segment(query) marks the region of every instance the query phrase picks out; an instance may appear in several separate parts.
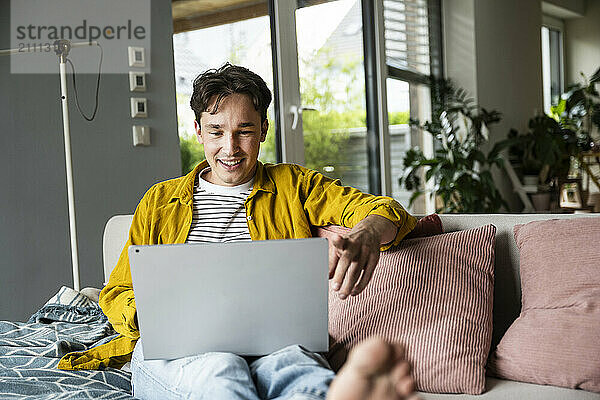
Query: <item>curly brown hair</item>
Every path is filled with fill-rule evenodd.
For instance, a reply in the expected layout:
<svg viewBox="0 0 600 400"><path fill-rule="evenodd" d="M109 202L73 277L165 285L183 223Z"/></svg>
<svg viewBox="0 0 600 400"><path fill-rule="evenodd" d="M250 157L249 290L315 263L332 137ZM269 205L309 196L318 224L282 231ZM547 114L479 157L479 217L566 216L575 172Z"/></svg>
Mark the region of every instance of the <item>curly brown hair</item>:
<svg viewBox="0 0 600 400"><path fill-rule="evenodd" d="M190 105L195 114L197 120L199 123L202 112L217 113L219 106L224 98L235 93L247 94L251 99L255 108L261 114L261 123L267 119L267 110L272 98L271 92L264 81L260 76L246 68L228 63L219 68L207 70L195 78L193 85L193 93L190 101ZM217 96L215 103L211 110L208 110L210 100L215 96Z"/></svg>

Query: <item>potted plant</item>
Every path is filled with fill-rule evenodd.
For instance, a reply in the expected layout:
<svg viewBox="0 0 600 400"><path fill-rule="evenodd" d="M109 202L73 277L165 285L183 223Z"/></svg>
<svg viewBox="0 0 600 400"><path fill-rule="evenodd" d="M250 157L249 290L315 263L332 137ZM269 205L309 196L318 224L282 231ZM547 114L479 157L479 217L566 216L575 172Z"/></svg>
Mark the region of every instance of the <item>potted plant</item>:
<svg viewBox="0 0 600 400"><path fill-rule="evenodd" d="M564 128L555 120L545 115L539 115L529 120L527 132L521 134L514 129L509 132L507 139L497 144L500 149L509 148L509 154L517 152L522 159L522 176L532 175L536 176L535 182L529 183L535 185L550 184L553 178L557 178L562 181L566 179L570 168L571 156L578 154L578 142L576 134L572 131Z"/></svg>
<svg viewBox="0 0 600 400"><path fill-rule="evenodd" d="M529 120L527 132L521 133L511 128L508 138L496 144L501 150L507 148L510 154L518 154L522 160L521 174L525 185L537 185L537 193L530 195L537 210L548 210L552 192L557 193L560 186L568 177L571 164L571 157L579 153L577 135L569 129L564 128L555 120L545 115L538 115ZM531 181L526 180L529 175L533 176Z"/></svg>
<svg viewBox="0 0 600 400"><path fill-rule="evenodd" d="M416 120L410 120L411 124L427 131L433 135L435 151L434 157L428 157L418 148L413 148L408 151L404 160L404 173L399 179L400 185L414 192L409 201L411 205L418 197L426 192L422 182L433 180L433 192L439 200L440 206L435 206L438 212L474 213L481 212L492 213L507 205L494 184L490 169L494 165L501 166L502 160L499 156L499 150L496 146L487 154L482 153L481 146L488 141L488 126L500 120L500 113L475 106L464 90L455 87L450 80L432 79L431 85L432 101L432 120L421 124Z"/></svg>
<svg viewBox="0 0 600 400"><path fill-rule="evenodd" d="M574 156L572 167L577 179L582 180L581 170L585 171L588 177L600 188L600 180L591 170L589 165L583 161L585 156L598 156L600 152L600 96L596 87L600 82L600 67L588 80L582 72L582 82L570 86L568 91L562 95L558 105L552 108L552 116L563 128L571 130L576 135L578 151ZM587 197L587 191L583 191L583 198Z"/></svg>
<svg viewBox="0 0 600 400"><path fill-rule="evenodd" d="M551 108L551 115L564 129L568 129L576 133L578 141L578 146L583 152L592 149L596 144L594 140L600 140L600 96L596 88L596 84L600 82L600 67L588 80L582 72L581 74L583 83L577 83L570 86L568 91L562 95L558 105Z"/></svg>

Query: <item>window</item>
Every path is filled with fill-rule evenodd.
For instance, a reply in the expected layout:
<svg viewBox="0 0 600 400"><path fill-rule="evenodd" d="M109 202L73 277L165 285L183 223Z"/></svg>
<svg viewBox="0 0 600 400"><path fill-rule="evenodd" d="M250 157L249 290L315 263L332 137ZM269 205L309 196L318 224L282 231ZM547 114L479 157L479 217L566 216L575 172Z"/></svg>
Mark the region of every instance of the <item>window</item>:
<svg viewBox="0 0 600 400"><path fill-rule="evenodd" d="M407 150L415 146L419 147L427 154L433 154L433 144L429 135L409 126L409 118L423 121L430 118L430 99L428 85L430 75L441 76L441 25L440 4L438 0L384 0L385 58L388 74L386 84L390 145L392 196L407 208L412 193L401 187L397 181L403 172L403 160ZM434 206L428 196L417 200L409 210L414 213L425 213L433 211Z"/></svg>
<svg viewBox="0 0 600 400"><path fill-rule="evenodd" d="M408 82L388 77L386 81L387 93L388 117L390 141L391 172L392 182L392 197L399 201L403 206L408 207L410 197L411 193L400 187L398 183L398 178L403 174L403 160L407 151L411 145L411 131L409 126L410 110L410 86Z"/></svg>
<svg viewBox="0 0 600 400"><path fill-rule="evenodd" d="M430 70L428 0L384 0L385 49L387 65L395 70L411 72L423 76L429 76Z"/></svg>
<svg viewBox="0 0 600 400"><path fill-rule="evenodd" d="M271 47L270 43L271 37L266 1L259 4L255 1L232 0L227 3L227 9L213 2L191 1L177 1L173 3L173 11L175 31L173 40L178 123L180 143L182 150L182 173L189 172L204 156L202 147L196 140L194 128L195 116L189 104L193 88L193 81L198 74L208 69L219 67L228 61L248 68L260 75L273 92L273 81ZM272 162L276 161L275 134L272 103L268 110L269 128L266 142L262 144L259 159L264 162Z"/></svg>
<svg viewBox="0 0 600 400"><path fill-rule="evenodd" d="M375 191L369 179L373 164L369 164L368 156L379 153L384 145L390 161L389 166L382 168L381 180L389 176L392 185L385 187L385 192L407 206L411 194L399 187L398 179L402 173L404 153L413 145L428 148L427 144L408 125L409 117L425 119L430 106L426 85L433 70L439 72L440 62L432 63L432 53L439 56L440 51L431 44L430 35L431 25L439 24L439 19L431 23L437 1L419 0L383 0L385 56L388 77L385 82L389 140L375 141L368 137L365 79L365 58L370 57L363 48L365 29L371 29L374 22L362 15L366 7L360 0L337 0L331 1L298 2L300 8L296 12L296 30L298 46L298 65L303 108L314 109L303 113L304 152L306 165L365 191ZM424 201L422 206L416 208L417 213L425 210ZM363 23L372 25L363 28Z"/></svg>
<svg viewBox="0 0 600 400"><path fill-rule="evenodd" d="M269 111L270 129L259 158L264 161L298 162L362 190L391 195L407 206L410 195L398 186L404 154L411 146L428 147L427 138L408 126L409 117L423 119L428 118L429 103L428 90L429 75L439 73L441 66L437 35L441 30L439 14L439 0L376 0L377 7L369 0L310 0L282 1L230 0L221 3L198 0L173 0L175 66L179 127L182 147L193 145L193 113L189 107L193 79L200 71L216 67L228 61L246 66L261 75L273 91L274 101ZM384 90L377 99L383 107L367 116L367 109L373 110L374 77L366 78L365 67L372 68L375 59L385 72L382 82ZM379 46L383 42L385 49L374 53L371 45L365 49L364 44L377 31ZM382 129L380 120L387 117L389 125ZM423 213L424 205L411 210ZM378 178L386 187L377 188ZM367 127L375 119L377 128ZM384 137L373 141L372 134Z"/></svg>
<svg viewBox="0 0 600 400"><path fill-rule="evenodd" d="M541 29L542 55L543 98L544 106L544 113L549 114L551 107L557 105L561 95L564 90L563 49L563 24L560 20L546 16L543 16L543 25Z"/></svg>

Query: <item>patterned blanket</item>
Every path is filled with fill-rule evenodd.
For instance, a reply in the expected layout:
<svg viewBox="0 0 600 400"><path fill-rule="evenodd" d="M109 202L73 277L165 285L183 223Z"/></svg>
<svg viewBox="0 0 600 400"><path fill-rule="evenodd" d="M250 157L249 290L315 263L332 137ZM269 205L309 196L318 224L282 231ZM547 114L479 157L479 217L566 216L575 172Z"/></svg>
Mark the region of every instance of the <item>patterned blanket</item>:
<svg viewBox="0 0 600 400"><path fill-rule="evenodd" d="M117 336L97 303L76 291L64 287L25 323L0 321L0 399L20 398L43 399L131 399L131 374L125 371L109 368L97 371L63 371L56 368L60 358L69 352L84 350L107 342Z"/></svg>

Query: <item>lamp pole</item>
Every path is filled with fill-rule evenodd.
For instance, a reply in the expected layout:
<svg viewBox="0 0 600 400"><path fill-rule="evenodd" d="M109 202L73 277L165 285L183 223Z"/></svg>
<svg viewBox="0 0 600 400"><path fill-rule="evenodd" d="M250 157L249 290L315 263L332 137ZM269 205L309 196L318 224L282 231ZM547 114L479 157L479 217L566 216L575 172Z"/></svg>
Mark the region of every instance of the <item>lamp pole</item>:
<svg viewBox="0 0 600 400"><path fill-rule="evenodd" d="M65 149L65 162L67 183L68 205L70 234L71 252L74 290L80 291L80 285L76 221L76 217L74 197L73 181L70 130L70 124L68 104L68 96L66 74L66 59L71 47L69 40L59 40L55 42L55 51L58 56L59 60L60 83L61 89L61 100L63 120L64 145Z"/></svg>

